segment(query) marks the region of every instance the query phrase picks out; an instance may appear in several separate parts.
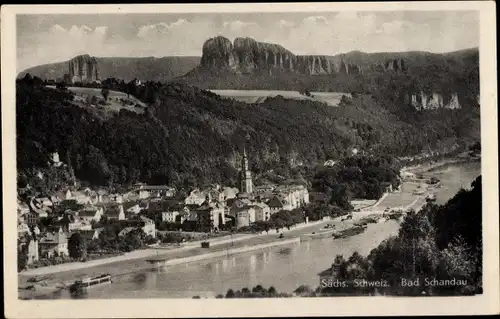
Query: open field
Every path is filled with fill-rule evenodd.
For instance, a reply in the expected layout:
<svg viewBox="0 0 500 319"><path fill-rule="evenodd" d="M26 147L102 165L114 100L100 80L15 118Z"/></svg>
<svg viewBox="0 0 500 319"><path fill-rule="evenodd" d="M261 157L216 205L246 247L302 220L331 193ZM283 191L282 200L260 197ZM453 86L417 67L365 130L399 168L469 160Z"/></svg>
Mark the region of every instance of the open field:
<svg viewBox="0 0 500 319"><path fill-rule="evenodd" d="M118 113L122 109L124 109L138 113L142 113L147 106L142 102L133 96L127 97L126 93L118 91L110 90L107 103L103 105L90 106L99 110L114 113ZM67 87L67 89L75 94L74 102L83 107L88 107L88 98L94 96L99 100L103 100L100 88L72 87ZM55 89L55 86L48 86L46 87Z"/></svg>
<svg viewBox="0 0 500 319"><path fill-rule="evenodd" d="M235 100L247 103L262 103L267 97L275 97L279 95L287 99L304 100L310 100L325 103L332 106L338 106L343 95L350 97L350 93L326 92L311 92L311 96L302 95L297 91L266 90L208 90L223 97L235 99Z"/></svg>

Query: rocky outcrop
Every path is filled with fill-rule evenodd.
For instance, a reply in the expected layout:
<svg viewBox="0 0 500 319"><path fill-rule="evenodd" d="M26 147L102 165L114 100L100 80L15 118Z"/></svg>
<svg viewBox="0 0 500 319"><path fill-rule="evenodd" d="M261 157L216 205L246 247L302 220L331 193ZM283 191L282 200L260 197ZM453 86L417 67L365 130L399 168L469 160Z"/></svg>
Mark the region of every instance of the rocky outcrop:
<svg viewBox="0 0 500 319"><path fill-rule="evenodd" d="M262 72L272 74L276 72L291 72L311 75L332 74L340 73L347 74L361 74L363 70L361 66L345 61L342 56L296 55L282 46L277 44L259 42L251 38L236 38L232 44L226 37L219 36L210 39L205 42L203 46L203 55L201 59L201 67L217 71L222 70L228 70L237 73L244 74Z"/></svg>
<svg viewBox="0 0 500 319"><path fill-rule="evenodd" d="M203 46L202 51L201 66L207 68L227 69L232 70L236 70L236 61L232 43L226 38L219 36L218 37L212 38L206 41Z"/></svg>
<svg viewBox="0 0 500 319"><path fill-rule="evenodd" d="M427 94L423 92L419 92L410 95L410 100L412 106L419 110L429 110L441 108L456 109L461 108L458 97L456 93L451 94L448 98L439 93L433 93Z"/></svg>
<svg viewBox="0 0 500 319"><path fill-rule="evenodd" d="M294 70L296 62L296 58L294 54L280 45L260 42L258 42L251 38L236 38L234 42L234 51L239 71L243 73L250 73L256 70L261 69L269 70L273 69L286 70Z"/></svg>
<svg viewBox="0 0 500 319"><path fill-rule="evenodd" d="M391 59L385 62L384 68L386 71L405 72L407 71L407 67L406 67L404 59Z"/></svg>
<svg viewBox="0 0 500 319"><path fill-rule="evenodd" d="M71 83L81 82L84 83L91 83L99 81L99 75L97 66L97 62L96 58L87 54L83 55L77 56L69 61L69 67L68 78Z"/></svg>

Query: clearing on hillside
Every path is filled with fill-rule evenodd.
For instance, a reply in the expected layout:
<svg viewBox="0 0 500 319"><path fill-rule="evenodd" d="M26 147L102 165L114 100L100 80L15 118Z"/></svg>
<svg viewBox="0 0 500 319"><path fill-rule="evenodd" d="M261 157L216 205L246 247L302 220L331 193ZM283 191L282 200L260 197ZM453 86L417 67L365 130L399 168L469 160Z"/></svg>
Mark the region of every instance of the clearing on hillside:
<svg viewBox="0 0 500 319"><path fill-rule="evenodd" d="M266 98L271 97L281 96L286 99L305 100L310 100L319 102L323 102L331 106L338 106L341 100L342 96L351 97L351 94L347 93L333 92L310 92L310 96L302 94L297 91L273 90L208 90L225 98L231 98L241 102L250 103L262 103Z"/></svg>
<svg viewBox="0 0 500 319"><path fill-rule="evenodd" d="M75 94L74 102L81 107L84 107L101 111L103 116L110 115L113 113L118 113L122 108L137 113L144 113L144 109L147 108L147 105L133 96L127 96L127 94L119 91L109 90L109 95L107 101L105 101L101 93L101 88L71 87L67 87L67 89ZM55 89L55 86L48 86L46 87Z"/></svg>

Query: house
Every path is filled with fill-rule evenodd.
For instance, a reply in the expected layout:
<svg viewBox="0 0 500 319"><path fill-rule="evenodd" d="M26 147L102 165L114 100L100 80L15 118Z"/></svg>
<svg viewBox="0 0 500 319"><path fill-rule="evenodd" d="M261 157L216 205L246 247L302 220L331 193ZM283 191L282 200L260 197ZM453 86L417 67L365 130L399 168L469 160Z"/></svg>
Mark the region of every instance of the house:
<svg viewBox="0 0 500 319"><path fill-rule="evenodd" d="M42 200L41 199L31 198L29 206L30 210L36 213L37 213L39 218L44 218L48 217L48 214L53 210L48 206L44 205Z"/></svg>
<svg viewBox="0 0 500 319"><path fill-rule="evenodd" d="M53 206L53 202L49 199L51 198L45 197L40 198L36 199L39 201L42 206L51 207Z"/></svg>
<svg viewBox="0 0 500 319"><path fill-rule="evenodd" d="M126 227L124 228L120 231L118 235L119 237L123 237L127 235L129 233L135 229L137 228L135 227Z"/></svg>
<svg viewBox="0 0 500 319"><path fill-rule="evenodd" d="M27 223L23 222L19 222L18 225L17 231L18 233L18 237L24 236L26 234L30 234L31 232L31 231Z"/></svg>
<svg viewBox="0 0 500 319"><path fill-rule="evenodd" d="M235 219L236 227L239 228L243 227L248 226L256 221L256 215L255 210L253 206L244 206L238 208L232 209L230 214L235 217Z"/></svg>
<svg viewBox="0 0 500 319"><path fill-rule="evenodd" d="M26 253L27 259L27 264L30 265L39 260L39 241L37 237L38 236L24 236L21 238L20 249L21 249Z"/></svg>
<svg viewBox="0 0 500 319"><path fill-rule="evenodd" d="M210 195L210 199L219 202L223 202L225 199L224 193L221 191L217 189L210 189L212 190L208 190L205 192L209 197Z"/></svg>
<svg viewBox="0 0 500 319"><path fill-rule="evenodd" d="M178 211L182 210L183 206L181 201L174 199L162 199L164 200L152 201L150 202L147 210L150 214L154 214L163 212L172 211Z"/></svg>
<svg viewBox="0 0 500 319"><path fill-rule="evenodd" d="M51 154L50 164L54 166L55 167L59 167L63 164L60 160L60 158L58 152L55 152Z"/></svg>
<svg viewBox="0 0 500 319"><path fill-rule="evenodd" d="M156 229L155 222L152 220L144 216L140 216L141 221L145 224L144 225L142 228L142 229L146 235L153 236L151 237L156 238Z"/></svg>
<svg viewBox="0 0 500 319"><path fill-rule="evenodd" d="M270 209L270 213L273 214L284 209L284 204L282 200L277 196L274 196L273 198L266 203L268 205Z"/></svg>
<svg viewBox="0 0 500 319"><path fill-rule="evenodd" d="M82 221L90 223L93 221L98 223L103 215L103 209L102 207L88 206L83 209L77 212L77 215Z"/></svg>
<svg viewBox="0 0 500 319"><path fill-rule="evenodd" d="M180 212L186 211L181 201L174 199L163 199L165 200L154 201L150 202L149 206L147 210L150 216L158 216L155 218L162 221L175 222L176 219Z"/></svg>
<svg viewBox="0 0 500 319"><path fill-rule="evenodd" d="M68 249L68 235L62 231L62 227L58 229L60 230L56 233L47 233L44 237L39 240L40 254L46 258L50 258L54 256L69 256Z"/></svg>
<svg viewBox="0 0 500 319"><path fill-rule="evenodd" d="M135 201L139 200L139 194L137 192L131 191L122 195L123 199L124 202L129 201Z"/></svg>
<svg viewBox="0 0 500 319"><path fill-rule="evenodd" d="M167 212L162 212L161 218L162 222L166 222L175 223L176 221L177 216L181 215L180 214L179 211L165 211Z"/></svg>
<svg viewBox="0 0 500 319"><path fill-rule="evenodd" d="M187 205L200 205L205 201L206 197L206 196L204 193L197 189L192 190L190 193L185 199L184 203Z"/></svg>
<svg viewBox="0 0 500 319"><path fill-rule="evenodd" d="M292 210L296 208L300 207L309 203L309 194L306 187L302 185L284 185L277 187L274 191L275 195L277 195L281 198L284 205L284 210Z"/></svg>
<svg viewBox="0 0 500 319"><path fill-rule="evenodd" d="M24 221L28 226L29 227L33 227L37 225L39 221L39 217L40 218L38 213L33 211L31 211L29 212L24 214L23 217L24 217Z"/></svg>
<svg viewBox="0 0 500 319"><path fill-rule="evenodd" d="M255 197L256 199L262 202L267 202L273 198L276 195L271 192L264 192L259 194Z"/></svg>
<svg viewBox="0 0 500 319"><path fill-rule="evenodd" d="M272 192L276 187L276 185L271 184L268 184L264 185L257 186L254 188L254 192L257 194L261 194L269 192Z"/></svg>
<svg viewBox="0 0 500 319"><path fill-rule="evenodd" d="M75 221L68 223L68 231L71 232L77 231L92 230L92 226L89 222L85 222L80 219L76 219Z"/></svg>
<svg viewBox="0 0 500 319"><path fill-rule="evenodd" d="M266 204L261 202L257 202L252 205L255 211L255 221L266 221L270 219L271 214L270 207Z"/></svg>
<svg viewBox="0 0 500 319"><path fill-rule="evenodd" d="M226 200L236 198L237 195L239 191L237 188L231 187L224 187L222 191L223 195L223 200Z"/></svg>
<svg viewBox="0 0 500 319"><path fill-rule="evenodd" d="M126 209L126 212L130 214L137 215L140 211L141 213L142 209L140 205L138 204L136 204Z"/></svg>
<svg viewBox="0 0 500 319"><path fill-rule="evenodd" d="M123 202L123 196L119 194L113 194L109 195L109 197L110 201L118 204L122 204Z"/></svg>
<svg viewBox="0 0 500 319"><path fill-rule="evenodd" d="M209 231L218 230L221 226L225 224L224 209L223 205L218 204L213 205L204 205L198 208L196 212L197 229L201 231Z"/></svg>
<svg viewBox="0 0 500 319"><path fill-rule="evenodd" d="M123 207L123 205L119 204L118 205L114 205L108 206L105 208L104 215L105 216L109 219L124 220L126 219L125 213Z"/></svg>
<svg viewBox="0 0 500 319"><path fill-rule="evenodd" d="M54 195L50 196L50 201L52 202L53 206L54 206L58 205L61 201L61 200L57 195Z"/></svg>
<svg viewBox="0 0 500 319"><path fill-rule="evenodd" d="M64 191L63 192L62 190L57 192L52 196L51 197L51 201L52 201L54 205L56 205L65 200L70 200L72 195L70 190Z"/></svg>
<svg viewBox="0 0 500 319"><path fill-rule="evenodd" d="M27 264L29 265L39 260L39 242L36 236L35 236L33 237L32 237L28 244L27 255Z"/></svg>
<svg viewBox="0 0 500 319"><path fill-rule="evenodd" d="M401 178L407 180L409 180L416 179L416 175L415 174L410 172L402 171L400 174Z"/></svg>
<svg viewBox="0 0 500 319"><path fill-rule="evenodd" d="M88 205L96 204L97 202L96 198L94 196L94 201L93 201L92 197L86 194L85 191L76 191L72 193L71 192L71 197L70 199L76 200L77 204Z"/></svg>
<svg viewBox="0 0 500 319"><path fill-rule="evenodd" d="M176 192L175 188L164 185L140 185L138 189L137 190L139 194L139 199L144 199L154 197L174 197L176 193Z"/></svg>
<svg viewBox="0 0 500 319"><path fill-rule="evenodd" d="M101 197L97 192L92 190L88 188L87 188L82 192L90 199L90 203L92 204L96 204L100 202L101 202Z"/></svg>

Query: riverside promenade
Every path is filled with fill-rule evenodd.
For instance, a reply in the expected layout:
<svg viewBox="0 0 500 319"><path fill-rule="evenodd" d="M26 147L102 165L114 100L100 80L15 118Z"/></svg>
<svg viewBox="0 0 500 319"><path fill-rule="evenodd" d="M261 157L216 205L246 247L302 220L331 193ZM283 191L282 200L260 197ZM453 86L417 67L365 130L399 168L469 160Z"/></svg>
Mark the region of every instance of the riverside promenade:
<svg viewBox="0 0 500 319"><path fill-rule="evenodd" d="M118 256L84 262L74 262L31 269L21 272L18 276L26 278L36 276L56 275L60 273L85 270L86 272L92 268L104 269L103 266L111 266L134 261L142 261L149 258L181 258L223 250L233 247L239 247L255 245L277 241L279 233L272 229L268 233L264 232L256 234L237 234L220 237L209 240L203 240L210 242L210 248L201 248L201 241L195 241L186 243L181 246L161 246L148 248L134 251ZM320 228L326 224L328 220L298 224L289 230L285 228L279 230L283 234L284 238L290 238L299 236L301 234L310 232L314 228Z"/></svg>

